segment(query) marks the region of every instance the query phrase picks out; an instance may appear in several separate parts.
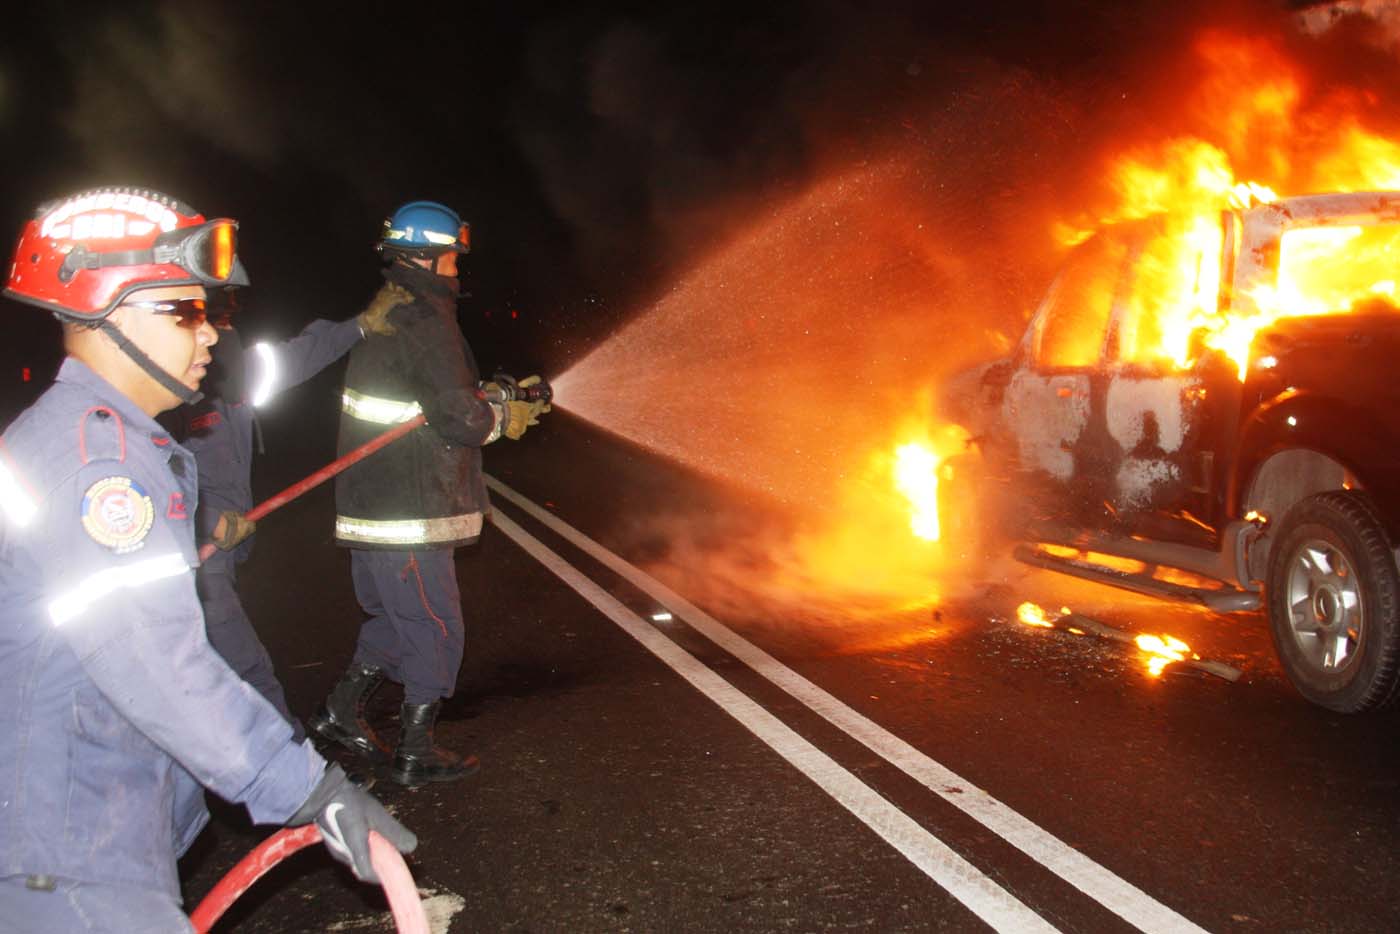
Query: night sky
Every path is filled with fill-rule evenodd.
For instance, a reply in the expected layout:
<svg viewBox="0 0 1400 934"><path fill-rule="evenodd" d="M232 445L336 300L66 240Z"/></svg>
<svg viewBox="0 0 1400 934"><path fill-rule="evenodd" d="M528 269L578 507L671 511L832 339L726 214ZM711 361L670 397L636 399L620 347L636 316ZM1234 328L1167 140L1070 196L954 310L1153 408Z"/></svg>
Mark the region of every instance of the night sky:
<svg viewBox="0 0 1400 934"><path fill-rule="evenodd" d="M757 209L800 193L825 173L898 140L1007 139L1019 126L1056 121L1058 142L1093 149L1104 134L1132 124L1143 77L1175 51L1203 17L1275 16L1271 4L796 2L669 6L655 3L317 4L170 2L22 4L7 10L0 45L0 120L7 148L0 182L0 223L8 245L38 202L101 183L146 186L180 197L206 214L237 217L253 286L246 299L248 328L288 335L312 317L344 317L358 310L379 281L371 247L385 213L404 200L429 197L459 209L474 229L462 321L484 367L557 373L620 325ZM41 381L52 364L56 331L29 308L5 302L15 324L0 356L4 388L14 394L18 366L32 363ZM973 147L973 156L948 168L988 195L1015 183L993 177L1004 150ZM1034 84L1023 113L981 112L967 105L984 87ZM941 120L949 111L975 115L981 125Z"/></svg>

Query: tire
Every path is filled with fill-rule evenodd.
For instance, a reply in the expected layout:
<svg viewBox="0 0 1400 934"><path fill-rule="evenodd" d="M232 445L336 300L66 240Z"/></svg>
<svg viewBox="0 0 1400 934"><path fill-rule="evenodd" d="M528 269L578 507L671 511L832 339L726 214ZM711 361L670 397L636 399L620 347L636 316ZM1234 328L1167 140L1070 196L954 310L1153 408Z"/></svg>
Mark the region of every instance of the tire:
<svg viewBox="0 0 1400 934"><path fill-rule="evenodd" d="M1395 702L1400 681L1400 582L1391 545L1369 496L1355 491L1332 491L1307 497L1288 511L1278 529L1270 557L1266 584L1270 625L1278 658L1292 684L1309 701L1337 712L1354 713L1383 708Z"/></svg>

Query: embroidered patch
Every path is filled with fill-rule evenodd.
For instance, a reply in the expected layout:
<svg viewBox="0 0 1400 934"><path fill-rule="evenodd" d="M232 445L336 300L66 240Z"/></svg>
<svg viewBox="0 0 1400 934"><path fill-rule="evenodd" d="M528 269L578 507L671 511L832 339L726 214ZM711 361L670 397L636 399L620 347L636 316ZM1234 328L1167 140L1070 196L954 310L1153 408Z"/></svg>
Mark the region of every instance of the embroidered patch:
<svg viewBox="0 0 1400 934"><path fill-rule="evenodd" d="M119 554L135 551L141 547L153 524L154 516L153 502L141 486L130 478L114 476L102 479L91 485L85 493L82 506L82 524L89 535L100 544Z"/></svg>
<svg viewBox="0 0 1400 934"><path fill-rule="evenodd" d="M183 493L176 492L171 494L167 514L167 518L178 520L188 519L188 514L183 499Z"/></svg>

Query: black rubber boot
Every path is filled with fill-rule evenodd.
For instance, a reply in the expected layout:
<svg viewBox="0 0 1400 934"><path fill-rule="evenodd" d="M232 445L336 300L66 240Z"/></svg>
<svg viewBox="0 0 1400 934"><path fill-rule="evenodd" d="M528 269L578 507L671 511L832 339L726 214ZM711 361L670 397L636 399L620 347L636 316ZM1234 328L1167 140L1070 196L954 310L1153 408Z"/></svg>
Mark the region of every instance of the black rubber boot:
<svg viewBox="0 0 1400 934"><path fill-rule="evenodd" d="M308 729L319 737L338 743L356 754L378 763L387 762L390 754L387 746L375 733L365 718L365 708L370 697L384 680L384 674L380 668L361 664L352 664L322 705L307 722Z"/></svg>
<svg viewBox="0 0 1400 934"><path fill-rule="evenodd" d="M416 785L431 782L450 782L473 773L479 769L479 762L475 756L463 757L434 745L434 726L440 707L440 701L427 704L403 704L401 711L402 729L391 772L393 780L404 785Z"/></svg>

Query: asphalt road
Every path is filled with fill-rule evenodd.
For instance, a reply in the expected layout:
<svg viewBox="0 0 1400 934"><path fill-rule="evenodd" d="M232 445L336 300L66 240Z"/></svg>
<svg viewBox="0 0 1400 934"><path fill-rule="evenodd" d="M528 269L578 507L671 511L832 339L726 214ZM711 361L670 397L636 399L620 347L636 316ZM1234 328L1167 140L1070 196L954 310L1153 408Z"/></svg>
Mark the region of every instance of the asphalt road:
<svg viewBox="0 0 1400 934"><path fill-rule="evenodd" d="M519 443L487 449L488 472L522 497L494 496L502 521L457 558L468 623L466 662L438 732L443 743L479 754L483 771L459 783L408 790L377 776L373 789L422 840L411 864L439 931L872 931L1057 930L1400 931L1396 714L1348 718L1307 706L1282 679L1258 615L1216 616L1009 565L969 571L958 598L881 618L844 619L828 605L758 612L741 590L668 593L701 579L690 548L738 549L777 519L737 494L556 413ZM280 670L293 710L309 714L349 660L358 621L347 556L330 545L331 495L320 489L265 520L244 576L246 603ZM240 901L218 931L393 930L381 898L314 850L292 858ZM1127 631L1169 632L1244 672L1237 683L1186 670L1148 678L1138 653L1117 643L1021 626L1013 612L1023 598L1072 608ZM262 835L237 809L218 807L214 824L181 864L191 905ZM259 484L269 494L330 457L330 431L272 419ZM399 697L387 689L375 698L374 721L392 735ZM682 552L667 530L699 529ZM580 547L574 528L607 550Z"/></svg>

